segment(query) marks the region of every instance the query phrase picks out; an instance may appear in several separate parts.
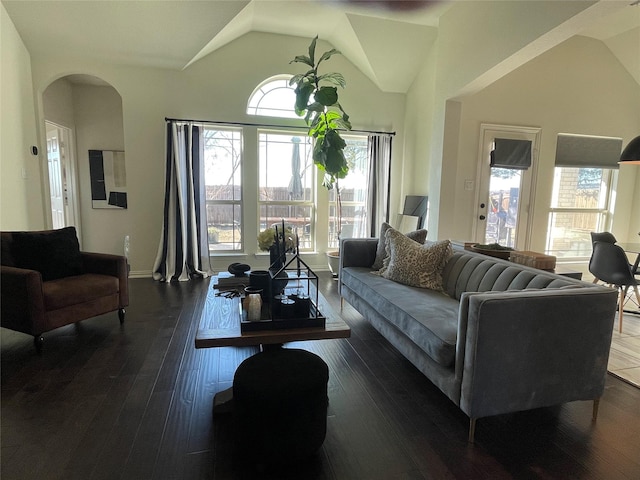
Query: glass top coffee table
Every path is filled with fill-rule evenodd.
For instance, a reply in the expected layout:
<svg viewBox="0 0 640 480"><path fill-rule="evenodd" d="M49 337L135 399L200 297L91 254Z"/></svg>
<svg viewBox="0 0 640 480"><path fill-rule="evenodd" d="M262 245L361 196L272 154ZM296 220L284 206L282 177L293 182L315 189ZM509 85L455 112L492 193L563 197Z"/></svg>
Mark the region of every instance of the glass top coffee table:
<svg viewBox="0 0 640 480"><path fill-rule="evenodd" d="M320 311L326 318L325 327L309 327L241 332L240 321L241 315L239 306L241 298L237 297L229 298L219 295L219 291L212 286L217 283L215 275L210 281L200 321L195 339L195 348L204 348L234 346L276 345L296 341L346 338L350 337L350 328L329 305L322 295L318 294L318 306Z"/></svg>

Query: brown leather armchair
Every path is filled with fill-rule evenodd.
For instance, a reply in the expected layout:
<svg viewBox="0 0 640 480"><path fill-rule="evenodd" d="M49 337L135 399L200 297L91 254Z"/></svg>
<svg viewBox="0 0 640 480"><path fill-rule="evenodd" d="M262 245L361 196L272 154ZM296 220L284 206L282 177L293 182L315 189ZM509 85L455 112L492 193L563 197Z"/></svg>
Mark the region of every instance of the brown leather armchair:
<svg viewBox="0 0 640 480"><path fill-rule="evenodd" d="M1 281L0 285L1 301L1 327L33 335L36 349L41 354L44 339L42 334L56 328L117 310L120 322L124 323L125 307L129 304L127 263L124 256L96 253L80 252L74 226L62 229L32 232L0 232L1 252Z"/></svg>

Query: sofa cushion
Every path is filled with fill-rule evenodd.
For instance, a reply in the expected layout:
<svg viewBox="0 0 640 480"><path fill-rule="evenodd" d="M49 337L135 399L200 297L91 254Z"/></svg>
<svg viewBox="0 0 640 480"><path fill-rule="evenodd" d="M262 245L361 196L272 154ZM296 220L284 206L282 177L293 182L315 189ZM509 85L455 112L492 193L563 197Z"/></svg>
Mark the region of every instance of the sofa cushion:
<svg viewBox="0 0 640 480"><path fill-rule="evenodd" d="M375 270L380 270L383 266L383 261L388 255L386 251L386 232L389 230L397 231L387 223L383 221L380 231L376 253L376 257L371 268ZM405 236L420 244L424 244L427 236L427 229L420 229L407 233Z"/></svg>
<svg viewBox="0 0 640 480"><path fill-rule="evenodd" d="M401 333L407 337L433 360L444 367L450 367L454 363L456 347L459 302L440 292L423 288L411 287L390 281L378 275L373 275L370 269L362 267L346 267L342 273L343 288L347 288L357 295L383 317Z"/></svg>
<svg viewBox="0 0 640 480"><path fill-rule="evenodd" d="M43 232L13 232L12 252L17 267L39 271L42 275L43 281L47 281L83 273L82 260L75 227L65 227L65 228Z"/></svg>
<svg viewBox="0 0 640 480"><path fill-rule="evenodd" d="M426 245L421 245L411 240L395 230L389 229L386 234L389 257L384 262L383 268L379 271L383 277L406 285L439 291L443 291L442 278L442 270L447 260L451 256L452 250L450 241L446 240Z"/></svg>

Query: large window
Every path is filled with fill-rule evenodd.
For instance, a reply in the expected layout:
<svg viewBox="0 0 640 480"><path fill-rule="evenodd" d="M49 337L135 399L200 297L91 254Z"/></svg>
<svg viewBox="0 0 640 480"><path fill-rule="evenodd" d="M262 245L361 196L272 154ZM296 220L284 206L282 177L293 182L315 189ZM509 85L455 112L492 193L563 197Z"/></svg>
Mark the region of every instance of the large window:
<svg viewBox="0 0 640 480"><path fill-rule="evenodd" d="M589 257L591 253L591 243L590 232L608 230L611 222L611 189L613 174L613 169L593 168L578 168L556 167L549 220L547 252L560 258L569 258L576 259Z"/></svg>
<svg viewBox="0 0 640 480"><path fill-rule="evenodd" d="M215 123L199 122L199 142L201 163L197 178L203 178L205 189L199 192L205 206L209 254L222 257L260 253L257 239L261 231L283 222L297 234L302 252L321 252L338 247L338 231L342 230L340 238L368 236L369 215L366 208L370 162L375 166L381 197L372 209L376 217L386 215L386 198L390 153L390 138L377 135L370 137L346 131L343 136L348 145L345 151L350 170L348 176L340 181L342 204L342 217L341 228L336 224L335 192L319 187L320 181L312 158L313 142L304 126L294 126L290 120L281 120L268 127L263 124ZM294 117L295 93L288 83L291 75L279 75L263 81L254 91L248 101L247 114L284 118ZM376 153L369 158L369 149Z"/></svg>
<svg viewBox="0 0 640 480"><path fill-rule="evenodd" d="M592 250L590 232L609 230L611 225L613 204L612 191L622 144L622 138L565 133L558 133L556 141L556 150L554 184L549 219L547 242L547 252L560 258L569 259L582 259L589 258Z"/></svg>
<svg viewBox="0 0 640 480"><path fill-rule="evenodd" d="M311 158L312 146L310 138L298 131L293 132L275 131L259 131L259 180L258 184L259 230L280 224L282 220L298 234L301 250L310 250L314 249L315 189L315 169Z"/></svg>
<svg viewBox="0 0 640 480"><path fill-rule="evenodd" d="M205 126L202 131L205 185L206 189L205 194L209 248L211 253L227 251L243 251L242 219L242 131L238 129L226 129L209 127Z"/></svg>

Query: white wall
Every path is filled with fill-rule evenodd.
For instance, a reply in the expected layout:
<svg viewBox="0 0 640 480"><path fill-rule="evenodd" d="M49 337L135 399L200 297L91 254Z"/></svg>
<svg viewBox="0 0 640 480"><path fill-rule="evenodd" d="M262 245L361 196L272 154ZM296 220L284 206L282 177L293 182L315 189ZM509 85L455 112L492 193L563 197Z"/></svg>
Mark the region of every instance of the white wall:
<svg viewBox="0 0 640 480"><path fill-rule="evenodd" d="M75 121L73 107L73 85L65 78L60 78L49 85L44 92L42 98L44 115L45 119L56 124L67 127L73 130L75 129Z"/></svg>
<svg viewBox="0 0 640 480"><path fill-rule="evenodd" d="M148 274L153 266L161 231L164 178L165 117L240 122L273 122L266 118L245 115L247 99L257 84L269 77L279 73L300 73L302 66L288 63L296 55L307 51L310 39L258 33L249 33L208 56L183 71L115 66L94 63L90 56L84 59L37 57L32 58L34 85L39 94L53 81L61 76L73 73L84 73L99 77L111 84L121 96L128 190L128 208L126 212L106 212L91 209L86 196L82 194L83 247L88 250L99 249L120 253L122 236L125 232L131 236L131 264L133 273ZM354 129L391 130L400 132L394 139L394 171L401 171L404 109L404 95L383 93L342 56L333 56L326 68L344 73L348 87L340 93L341 102L351 117ZM80 146L80 113L77 107L74 111L78 140L78 158L82 160L87 145ZM401 176L394 175L392 210L398 208ZM248 238L246 245L250 255L245 259L251 264L262 260L253 258L254 243ZM236 257L221 257L216 268L224 268L231 262L244 260ZM310 265L327 266L324 257L320 255L309 259ZM88 180L88 173L80 170L81 188ZM328 44L318 43L318 52L329 48Z"/></svg>
<svg viewBox="0 0 640 480"><path fill-rule="evenodd" d="M480 92L462 100L462 113L455 189L449 193L449 201L454 202L453 217L457 220L444 226L443 234L448 237L475 240L471 225L476 214L475 193L464 191L463 182L465 177L475 179L478 161L477 155L481 123L489 123L538 127L542 128L533 222L531 250L544 251L554 169L556 138L558 133L568 133L622 137L625 144L640 131L640 87L602 42L590 38L577 36L567 41L516 70ZM619 177L613 231L621 240L626 238L632 214L632 202L638 169L625 165L624 174Z"/></svg>
<svg viewBox="0 0 640 480"><path fill-rule="evenodd" d="M458 105L448 102L479 91L515 69L575 34L589 22L607 13L626 7L623 2L545 2L544 7L537 1L506 2L502 1L484 1L480 2L457 2L440 18L438 39L435 46L434 81L432 97L419 91L428 87L428 83L414 83L407 97L408 105L418 101L428 101L413 108L415 115L406 119L407 124L413 121L424 122L421 117L428 116L432 118L430 130L417 141L424 143L415 152L429 151L428 183L420 186L422 190L414 192L429 195L430 203L429 238L444 238L452 235L451 223L468 223L468 217L458 218L453 210L456 201L451 201L457 192L459 166L458 149L454 142L444 143L445 138L454 138L461 127L455 123L460 118L456 111ZM415 161L413 176L423 178L423 166ZM447 107L453 108L447 119ZM454 150L448 151L447 146Z"/></svg>
<svg viewBox="0 0 640 480"><path fill-rule="evenodd" d="M6 11L4 6L0 5L0 56L1 60L0 73L0 122L1 126L0 151L0 230L32 230L45 228L41 193L40 169L42 161L46 162L46 151L39 147L35 117L30 56ZM35 145L41 150L38 156L33 156L29 149Z"/></svg>
<svg viewBox="0 0 640 480"><path fill-rule="evenodd" d="M123 254L124 235L128 234L127 226L134 222L133 213L128 209L92 209L91 188L88 150L125 150L125 168L128 174L130 164L124 142L122 103L120 96L114 88L107 86L73 85L73 112L75 121L77 170L79 183L80 212L82 223L83 246L85 250ZM128 182L127 187L128 192L136 188Z"/></svg>

